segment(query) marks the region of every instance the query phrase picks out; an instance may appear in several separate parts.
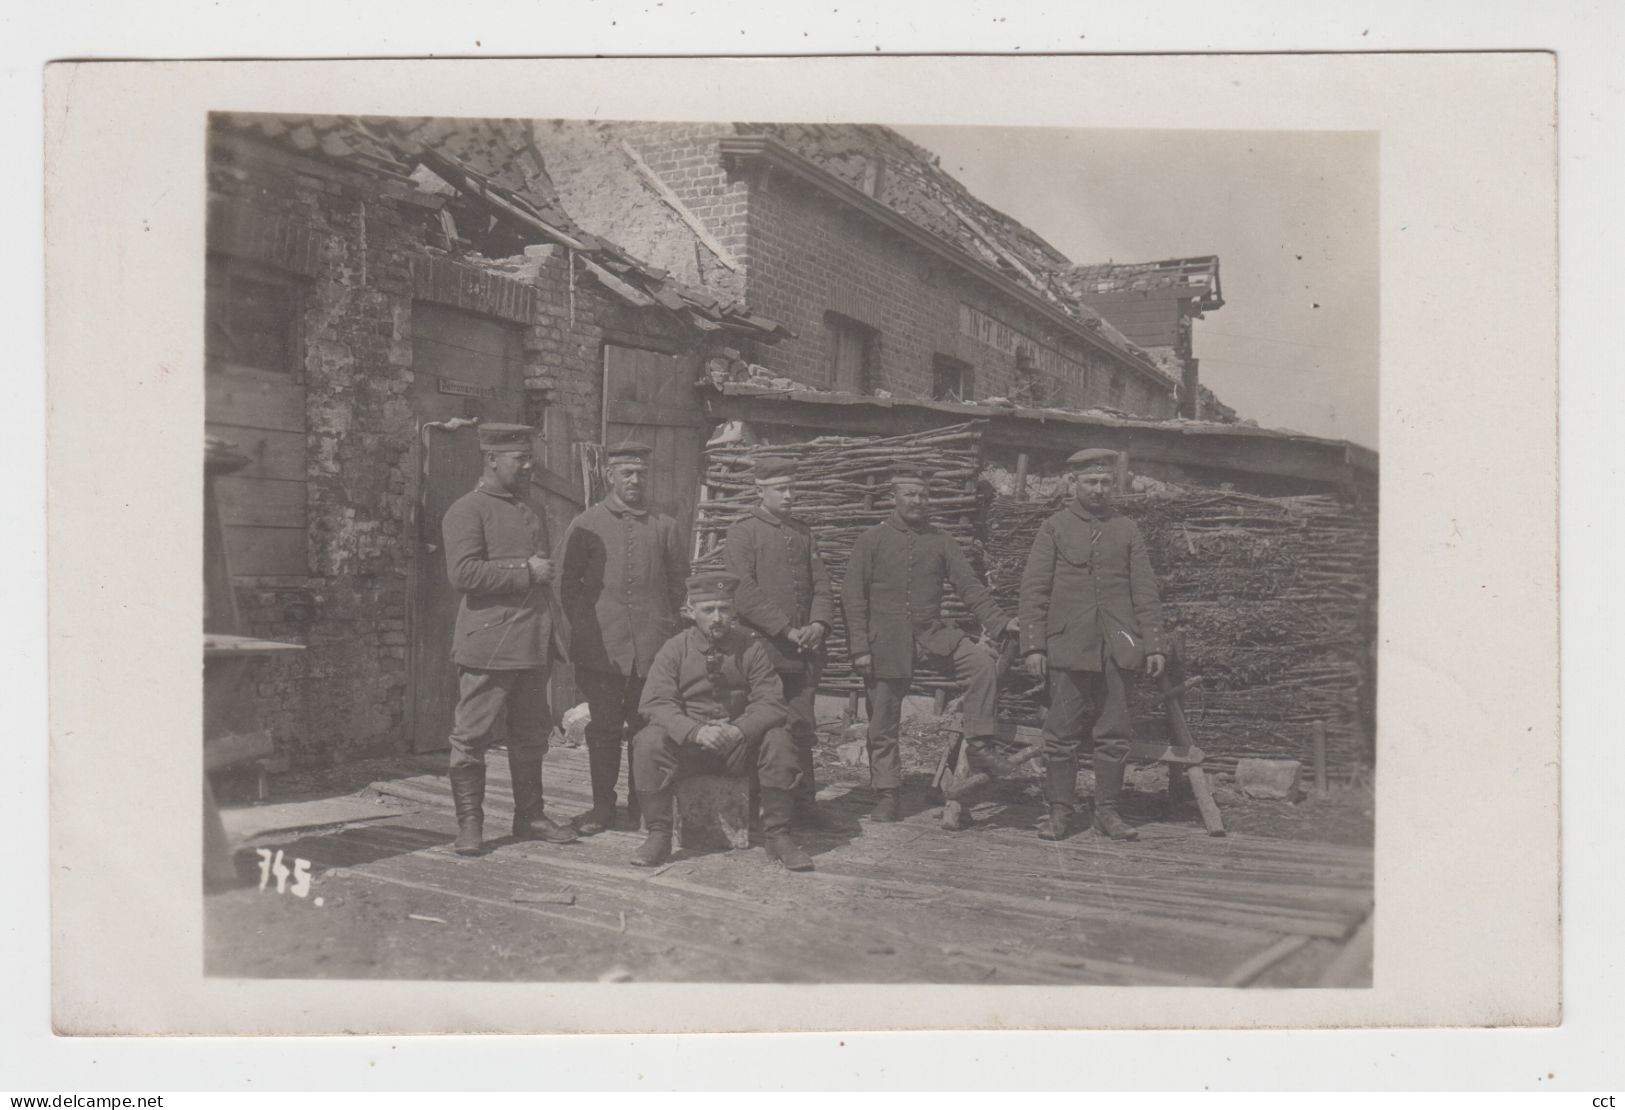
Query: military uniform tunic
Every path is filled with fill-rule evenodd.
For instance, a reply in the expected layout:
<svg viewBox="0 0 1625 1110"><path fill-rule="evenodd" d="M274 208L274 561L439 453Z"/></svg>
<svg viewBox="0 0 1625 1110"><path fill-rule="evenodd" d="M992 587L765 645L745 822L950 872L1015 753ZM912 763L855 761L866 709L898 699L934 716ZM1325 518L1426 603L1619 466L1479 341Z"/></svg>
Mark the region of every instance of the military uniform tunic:
<svg viewBox="0 0 1625 1110"><path fill-rule="evenodd" d="M792 628L818 622L831 627L833 619L833 598L829 577L810 527L792 516L777 518L758 506L751 515L730 526L725 543L726 568L740 580L735 599L739 621L762 636L774 666L781 673L807 671L810 660L784 635Z"/></svg>
<svg viewBox="0 0 1625 1110"><path fill-rule="evenodd" d="M1009 619L974 572L955 538L928 523L914 527L895 514L860 534L853 547L842 589L850 655L871 654L873 675L884 678L911 678L917 648L933 656L950 656L967 634L956 624L942 619L941 608L944 582L951 584L963 603L993 636L1001 634Z"/></svg>
<svg viewBox="0 0 1625 1110"><path fill-rule="evenodd" d="M1135 522L1111 510L1097 516L1074 502L1047 519L1039 528L1024 571L1019 606L1022 652L1046 651L1051 669L1101 671L1104 656L1126 670L1139 666L1147 654L1166 653L1160 598L1145 542Z"/></svg>
<svg viewBox="0 0 1625 1110"><path fill-rule="evenodd" d="M442 535L449 580L462 596L455 625L451 656L459 665L494 670L524 669L547 666L559 648L553 610L554 592L547 583L532 584L527 560L533 555L548 556L550 547L544 518L523 500L482 484L453 503L442 520Z"/></svg>
<svg viewBox="0 0 1625 1110"><path fill-rule="evenodd" d="M459 698L450 739L452 767L482 765L495 723L506 710L510 761L540 760L552 725L547 689L551 659L560 652L552 589L547 583L532 582L527 559L550 552L544 517L523 499L482 484L453 503L441 521L448 578L462 596L450 648L458 669Z"/></svg>
<svg viewBox="0 0 1625 1110"><path fill-rule="evenodd" d="M631 510L612 496L579 514L571 524L564 539L559 591L570 626L569 659L577 668L645 675L658 648L677 630L677 614L684 601L689 565L680 528L672 518L653 510Z"/></svg>
<svg viewBox="0 0 1625 1110"><path fill-rule="evenodd" d="M834 605L829 576L810 527L792 516L776 517L758 505L751 515L731 525L724 546L727 569L739 579L735 603L741 623L761 636L782 683L789 717L787 726L796 743L800 773L798 793L803 805L815 800L816 692L823 666L823 651L803 652L785 635L790 629L820 622L827 630L832 626Z"/></svg>
<svg viewBox="0 0 1625 1110"><path fill-rule="evenodd" d="M917 653L950 662L965 691L963 702L964 733L969 741L991 736L996 728L997 694L996 658L956 624L942 618L941 605L945 580L991 635L1001 635L1010 619L979 580L953 537L929 524L912 526L896 514L861 534L853 546L842 593L850 653L854 658L868 653L872 660L866 683L869 711L868 746L872 785L878 789L897 789L902 781L898 744L902 701L909 689Z"/></svg>
<svg viewBox="0 0 1625 1110"><path fill-rule="evenodd" d="M763 787L792 790L800 776L793 742L784 725L787 716L779 679L761 639L742 629L732 629L714 643L696 628L689 628L668 640L656 656L645 684L640 709L649 722L633 739L633 774L641 789L665 789L680 770L691 769L743 774L755 765ZM739 728L744 737L720 755L691 743L696 732L706 724L725 721Z"/></svg>
<svg viewBox="0 0 1625 1110"><path fill-rule="evenodd" d="M646 723L638 710L644 680L661 645L678 630L678 612L684 602L689 565L681 532L673 518L653 510L632 510L612 494L574 518L564 540L559 589L570 627L569 658L576 668L576 680L588 702L590 718L585 730L595 807L613 808L620 773L622 743Z"/></svg>
<svg viewBox="0 0 1625 1110"><path fill-rule="evenodd" d="M1111 510L1096 514L1074 502L1049 517L1039 528L1024 570L1019 607L1022 653L1045 652L1050 676L1050 706L1044 728L1046 748L1053 757L1069 758L1076 753L1085 731L1092 732L1099 753L1117 760L1126 754L1131 736L1125 676L1141 665L1148 654L1166 654L1160 597L1143 536L1134 521Z"/></svg>

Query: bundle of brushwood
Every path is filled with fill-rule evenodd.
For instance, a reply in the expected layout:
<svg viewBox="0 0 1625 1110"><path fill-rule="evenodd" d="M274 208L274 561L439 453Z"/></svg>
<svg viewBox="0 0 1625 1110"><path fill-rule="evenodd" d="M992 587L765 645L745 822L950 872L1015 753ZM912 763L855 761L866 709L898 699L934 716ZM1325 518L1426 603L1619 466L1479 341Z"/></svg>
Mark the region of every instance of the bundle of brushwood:
<svg viewBox="0 0 1625 1110"><path fill-rule="evenodd" d="M803 442L747 446L734 442L707 447L707 470L696 514L696 571L722 568L722 545L728 526L747 515L756 504L751 459L768 455L793 458L798 464L794 513L811 526L835 588L836 612L833 629L826 638L827 660L820 689L833 694L861 690L863 684L850 665L844 617L839 601L849 553L859 533L891 515L893 508L888 474L894 465L913 462L935 472L930 487L934 525L956 537L976 567L982 563L981 541L987 502L978 492L981 463L978 425L969 423L913 434L886 438L825 436ZM922 671L916 673L915 692L957 688L948 675ZM950 589L945 591L944 614L977 632L976 624Z"/></svg>
<svg viewBox="0 0 1625 1110"><path fill-rule="evenodd" d="M1197 742L1221 767L1245 756L1312 759L1312 722L1325 721L1329 764L1347 770L1372 762L1377 534L1376 507L1350 504L1329 496L1262 497L1207 489L1173 487L1160 493L1120 496L1116 506L1141 525L1158 578L1169 628L1183 634L1185 672L1204 679L1182 699ZM998 499L989 512L988 570L1000 602L1015 611L1024 564L1040 523L1065 503L1063 497L1040 503ZM1149 681L1140 681L1135 692L1136 734L1143 739L1166 739L1166 723ZM1042 709L1025 680L1010 682L1000 712L1015 719L1033 719Z"/></svg>

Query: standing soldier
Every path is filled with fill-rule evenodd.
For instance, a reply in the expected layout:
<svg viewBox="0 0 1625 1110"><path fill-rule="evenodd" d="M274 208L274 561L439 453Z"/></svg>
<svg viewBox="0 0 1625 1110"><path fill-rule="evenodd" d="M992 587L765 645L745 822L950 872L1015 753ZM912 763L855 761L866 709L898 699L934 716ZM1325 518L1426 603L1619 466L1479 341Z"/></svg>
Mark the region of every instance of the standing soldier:
<svg viewBox="0 0 1625 1110"><path fill-rule="evenodd" d="M790 871L812 871L813 863L789 835L794 786L799 773L795 744L784 725L786 712L781 686L762 640L735 626L734 597L738 579L717 571L688 580L688 612L695 625L668 640L654 659L640 705L649 722L633 739L632 759L648 833L631 862L636 866L657 866L670 857L672 828L672 783L682 770L744 775L754 768L760 781L765 846L768 856Z"/></svg>
<svg viewBox="0 0 1625 1110"><path fill-rule="evenodd" d="M815 697L822 666L822 643L834 617L830 580L809 526L791 515L795 493L796 463L790 459L762 456L755 461L754 474L759 503L749 516L730 526L724 551L728 570L739 579L735 608L741 624L760 635L782 684L800 771L794 794L797 823L816 827L826 823L817 808L813 755L816 739Z"/></svg>
<svg viewBox="0 0 1625 1110"><path fill-rule="evenodd" d="M577 838L572 828L544 817L542 767L552 723L547 694L550 664L557 647L551 583L554 575L544 518L526 503L532 462L531 427L511 424L485 424L478 431L485 469L475 489L456 500L443 517L442 530L449 579L462 596L454 632L453 657L458 669L459 697L450 738L450 777L458 827L454 850L463 855L479 854L483 836L483 805L486 775L485 754L493 727L503 709L507 708L508 750L515 810L512 831L515 837L567 842Z"/></svg>
<svg viewBox="0 0 1625 1110"><path fill-rule="evenodd" d="M645 678L660 646L676 632L689 564L681 531L674 519L647 506L646 488L650 447L625 441L606 450L606 476L611 489L604 499L574 518L564 539L559 591L570 627L569 656L589 706L590 719L586 729L593 807L576 822L580 832L591 835L613 826L623 743L645 723L638 708Z"/></svg>
<svg viewBox="0 0 1625 1110"><path fill-rule="evenodd" d="M902 702L910 686L917 654L952 661L958 681L964 684L964 735L973 766L996 775L1009 773L1009 764L996 754L991 741L996 729L996 657L957 625L941 618L941 600L945 579L977 619L995 637L1020 626L997 605L990 590L979 581L955 539L929 524L929 471L905 466L893 469L894 515L860 534L852 549L842 592L852 666L865 678L870 716L867 737L872 783L880 799L869 817L878 822L898 821L901 768L898 746Z"/></svg>
<svg viewBox="0 0 1625 1110"><path fill-rule="evenodd" d="M1074 810L1078 754L1085 730L1093 732L1095 787L1093 829L1115 840L1136 839L1138 834L1117 813L1131 733L1125 678L1142 665L1153 679L1164 671L1165 653L1160 598L1144 540L1136 524L1110 507L1118 454L1107 449L1085 449L1068 458L1074 501L1042 523L1025 567L1020 594L1021 641L1029 673L1036 679L1048 676L1051 699L1044 726L1048 814L1038 833L1044 839L1064 839Z"/></svg>

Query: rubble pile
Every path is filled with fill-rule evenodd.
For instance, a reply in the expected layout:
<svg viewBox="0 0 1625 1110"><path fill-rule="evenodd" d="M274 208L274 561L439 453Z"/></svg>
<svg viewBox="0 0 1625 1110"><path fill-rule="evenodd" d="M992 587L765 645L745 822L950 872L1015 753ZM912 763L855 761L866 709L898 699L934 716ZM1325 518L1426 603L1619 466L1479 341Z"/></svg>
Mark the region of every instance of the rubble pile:
<svg viewBox="0 0 1625 1110"><path fill-rule="evenodd" d="M860 532L892 514L889 473L894 465L907 462L933 469L931 488L934 524L958 538L975 565L980 548L978 537L986 506L977 489L981 468L979 431L969 423L887 438L824 436L806 442L749 446L737 441L713 441L706 449L707 469L696 515L697 551L695 571L722 568L722 546L728 526L749 513L756 502L751 465L753 457L767 455L794 458L799 464L795 513L812 527L832 579L837 602L834 627L826 640L828 654L821 689L835 694L861 690L861 681L851 668L839 598L848 554ZM956 690L951 678L923 670L915 676L914 692L930 693L939 688ZM950 618L973 622L950 590L945 593L945 614Z"/></svg>
<svg viewBox="0 0 1625 1110"><path fill-rule="evenodd" d="M1311 759L1311 722L1326 722L1329 765L1346 768L1368 765L1372 759L1377 531L1376 509L1320 495L1271 498L1207 489L1168 487L1158 492L1120 496L1117 507L1138 522L1147 540L1169 623L1184 639L1184 671L1204 679L1182 699L1198 745L1224 763L1244 757ZM999 498L989 510L987 557L990 580L1003 605L1015 609L1026 557L1041 521L1065 503L1061 496L1038 503ZM1136 689L1137 732L1143 739L1166 739L1166 724L1148 682ZM1001 708L1013 718L1030 719L1041 711L1031 696L1011 692Z"/></svg>

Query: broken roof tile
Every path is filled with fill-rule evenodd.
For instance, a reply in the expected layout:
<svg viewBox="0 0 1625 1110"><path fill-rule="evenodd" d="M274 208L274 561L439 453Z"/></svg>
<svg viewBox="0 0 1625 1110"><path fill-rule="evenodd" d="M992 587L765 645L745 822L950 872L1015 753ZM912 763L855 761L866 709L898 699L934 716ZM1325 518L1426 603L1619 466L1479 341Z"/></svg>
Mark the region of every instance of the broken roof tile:
<svg viewBox="0 0 1625 1110"><path fill-rule="evenodd" d="M666 270L645 264L616 245L580 229L561 204L527 120L506 120L283 115L260 113L223 113L212 116L212 124L228 131L248 132L291 146L311 156L331 159L359 170L442 194L448 189L484 210L486 216L516 228L524 238L542 234L581 253L595 278L634 305L659 303L707 334L726 327L747 332L767 343L792 334L780 322L751 314L745 304L724 306L710 293L682 285Z"/></svg>
<svg viewBox="0 0 1625 1110"><path fill-rule="evenodd" d="M880 125L751 123L735 123L736 134L770 138L976 259L992 267L1097 333L1142 367L1173 385L1172 379L1141 352L1131 349L1125 336L1082 301L1069 276L1077 269L1069 259L1028 227L982 201L942 167L937 156L891 129ZM877 186L872 191L863 187L872 177Z"/></svg>

